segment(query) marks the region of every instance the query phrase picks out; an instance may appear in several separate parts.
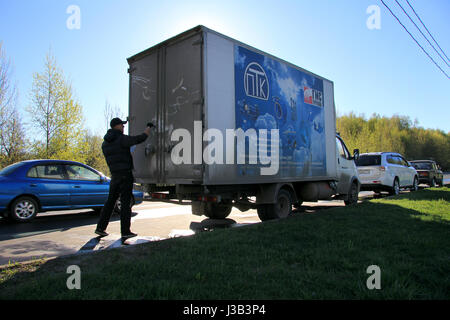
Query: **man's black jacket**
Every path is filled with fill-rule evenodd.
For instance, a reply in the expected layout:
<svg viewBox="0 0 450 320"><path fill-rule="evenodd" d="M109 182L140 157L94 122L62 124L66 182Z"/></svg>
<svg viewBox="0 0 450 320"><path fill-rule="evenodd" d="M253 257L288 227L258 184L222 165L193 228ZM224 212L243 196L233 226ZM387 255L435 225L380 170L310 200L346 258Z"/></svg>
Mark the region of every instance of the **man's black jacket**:
<svg viewBox="0 0 450 320"><path fill-rule="evenodd" d="M104 137L104 141L102 144L102 150L111 173L113 174L116 173L131 172L133 168L133 161L130 150L131 146L144 142L148 136L144 133L137 136L131 136L125 135L119 130L113 129L109 129Z"/></svg>

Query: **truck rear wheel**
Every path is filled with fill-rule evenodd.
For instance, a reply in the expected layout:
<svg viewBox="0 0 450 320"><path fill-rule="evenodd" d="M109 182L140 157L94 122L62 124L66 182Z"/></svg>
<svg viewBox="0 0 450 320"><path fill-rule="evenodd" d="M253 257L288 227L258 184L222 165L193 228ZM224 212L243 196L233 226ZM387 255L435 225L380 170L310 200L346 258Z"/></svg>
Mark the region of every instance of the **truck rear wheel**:
<svg viewBox="0 0 450 320"><path fill-rule="evenodd" d="M208 203L206 207L205 214L208 218L215 219L224 219L230 214L232 209L232 205L230 204L225 204L219 203L221 204L213 203Z"/></svg>
<svg viewBox="0 0 450 320"><path fill-rule="evenodd" d="M231 202L219 203L204 203L198 202L192 204L192 213L199 216L204 215L209 218L214 219L225 219L230 214L232 210L232 206Z"/></svg>
<svg viewBox="0 0 450 320"><path fill-rule="evenodd" d="M260 220L263 221L275 219L282 219L287 217L291 214L292 210L292 198L290 192L286 190L282 189L278 192L276 203L272 204L265 204L258 206L257 210Z"/></svg>

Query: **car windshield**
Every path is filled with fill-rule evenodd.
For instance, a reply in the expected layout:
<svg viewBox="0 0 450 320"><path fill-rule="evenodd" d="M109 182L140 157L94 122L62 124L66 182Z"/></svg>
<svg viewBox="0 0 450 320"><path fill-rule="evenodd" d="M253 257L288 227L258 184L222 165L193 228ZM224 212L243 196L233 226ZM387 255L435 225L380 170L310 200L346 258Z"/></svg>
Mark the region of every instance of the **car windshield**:
<svg viewBox="0 0 450 320"><path fill-rule="evenodd" d="M420 170L431 170L432 168L432 164L428 162L411 162L412 165L415 169Z"/></svg>
<svg viewBox="0 0 450 320"><path fill-rule="evenodd" d="M360 155L360 156L356 161L356 165L359 166L374 166L381 165L381 155Z"/></svg>
<svg viewBox="0 0 450 320"><path fill-rule="evenodd" d="M14 172L15 170L25 164L22 162L17 162L19 163L15 163L4 168L0 171L0 176L7 176Z"/></svg>

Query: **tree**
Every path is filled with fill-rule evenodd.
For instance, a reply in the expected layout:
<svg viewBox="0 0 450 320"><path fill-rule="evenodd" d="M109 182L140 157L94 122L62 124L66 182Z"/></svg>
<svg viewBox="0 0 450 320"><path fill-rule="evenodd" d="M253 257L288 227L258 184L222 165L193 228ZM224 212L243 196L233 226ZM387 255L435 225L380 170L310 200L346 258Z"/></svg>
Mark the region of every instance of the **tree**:
<svg viewBox="0 0 450 320"><path fill-rule="evenodd" d="M113 108L107 99L105 102L104 113L104 117L106 128L106 130L105 131L109 129L110 127L110 122L113 118L118 117L122 119L123 115L121 109L117 105L114 107Z"/></svg>
<svg viewBox="0 0 450 320"><path fill-rule="evenodd" d="M0 131L0 138L2 153L0 160L0 165L3 167L13 163L21 161L28 158L26 151L27 141L25 137L25 134L20 116L17 110L13 109L8 119Z"/></svg>
<svg viewBox="0 0 450 320"><path fill-rule="evenodd" d="M417 119L413 122L408 117L404 116L395 115L390 118L374 114L366 121L364 115L357 116L352 113L337 117L336 126L347 145L350 150L357 148L363 153L368 152L380 152L385 151L399 152L409 160L429 159L433 159L446 170L450 170L450 134L444 132L439 130L425 129L419 127Z"/></svg>
<svg viewBox="0 0 450 320"><path fill-rule="evenodd" d="M83 157L83 162L88 165L105 174L106 175L110 174L108 167L101 148L103 140L102 136L93 135L89 130L85 130L83 136L83 148L81 152L81 156Z"/></svg>
<svg viewBox="0 0 450 320"><path fill-rule="evenodd" d="M17 92L15 84L13 84L11 80L12 74L10 60L6 58L6 55L3 49L2 43L0 41L0 168L19 161L25 159L26 140L20 115L16 108L17 98Z"/></svg>
<svg viewBox="0 0 450 320"><path fill-rule="evenodd" d="M0 116L1 114L0 123L0 127L4 125L8 112L16 102L17 92L15 85L11 83L11 72L12 74L10 63L11 65L10 59L7 59L6 55L4 51L2 42L0 42Z"/></svg>
<svg viewBox="0 0 450 320"><path fill-rule="evenodd" d="M31 106L28 108L33 126L44 139L44 143L35 143L37 153L46 158L60 159L81 160L79 154L82 142L83 122L82 107L76 100L70 82L65 79L63 72L57 65L55 57L49 52L46 56L44 68L43 72L33 74L33 81L31 93Z"/></svg>

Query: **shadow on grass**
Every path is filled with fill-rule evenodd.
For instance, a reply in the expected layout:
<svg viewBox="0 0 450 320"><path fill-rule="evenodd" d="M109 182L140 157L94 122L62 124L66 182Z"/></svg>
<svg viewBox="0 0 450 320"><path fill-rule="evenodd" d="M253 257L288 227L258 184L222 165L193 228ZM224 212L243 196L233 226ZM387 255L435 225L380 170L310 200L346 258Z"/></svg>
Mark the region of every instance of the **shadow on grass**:
<svg viewBox="0 0 450 320"><path fill-rule="evenodd" d="M354 206L335 208L318 212L314 215L300 214L278 221L272 221L239 228L220 229L213 232L202 232L192 237L168 240L133 246L124 250L116 249L90 254L57 258L42 264L35 272L19 272L0 283L0 299L223 299L450 299L450 273L450 229L448 221L423 219L424 213L419 210L405 208L398 204L385 203L377 201ZM430 200L431 207L434 200L448 199L448 190L428 190L402 195L394 199ZM82 290L67 290L67 267L74 264L79 266L82 272ZM381 273L381 290L369 290L365 284L369 276L366 269L372 265L380 266Z"/></svg>

